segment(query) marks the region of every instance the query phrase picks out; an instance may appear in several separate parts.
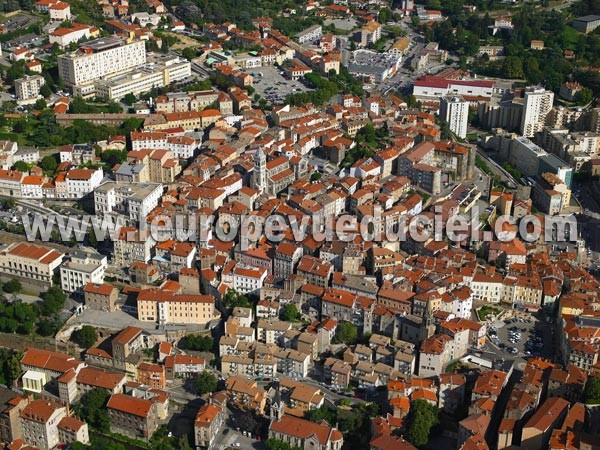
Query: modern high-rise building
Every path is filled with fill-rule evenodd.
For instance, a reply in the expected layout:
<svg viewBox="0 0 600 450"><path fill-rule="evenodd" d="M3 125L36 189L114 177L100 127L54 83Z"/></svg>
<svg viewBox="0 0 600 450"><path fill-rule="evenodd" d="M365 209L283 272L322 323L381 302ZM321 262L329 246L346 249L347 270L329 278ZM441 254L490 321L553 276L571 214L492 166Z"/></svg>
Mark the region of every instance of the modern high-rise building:
<svg viewBox="0 0 600 450"><path fill-rule="evenodd" d="M468 124L469 102L462 97L456 95L442 96L440 102L440 117L448 123L451 131L457 136L462 139L466 138Z"/></svg>
<svg viewBox="0 0 600 450"><path fill-rule="evenodd" d="M93 40L81 45L78 50L72 53L59 56L58 61L59 76L67 85L71 86L87 84L107 75L117 74L142 65L146 63L146 50L144 41L137 41L128 44L122 39L106 37Z"/></svg>
<svg viewBox="0 0 600 450"><path fill-rule="evenodd" d="M166 86L170 83L182 80L191 76L191 64L188 60L174 56L167 55L159 60L148 63L142 66L118 75L112 76L108 76L94 83L96 96L112 100L119 100L129 93L136 95L152 90L154 88L160 88Z"/></svg>
<svg viewBox="0 0 600 450"><path fill-rule="evenodd" d="M554 96L554 92L546 90L542 87L528 87L525 91L523 113L522 112L521 126L520 130L522 135L528 137L533 137L537 132L541 132L545 124L548 115L552 109Z"/></svg>

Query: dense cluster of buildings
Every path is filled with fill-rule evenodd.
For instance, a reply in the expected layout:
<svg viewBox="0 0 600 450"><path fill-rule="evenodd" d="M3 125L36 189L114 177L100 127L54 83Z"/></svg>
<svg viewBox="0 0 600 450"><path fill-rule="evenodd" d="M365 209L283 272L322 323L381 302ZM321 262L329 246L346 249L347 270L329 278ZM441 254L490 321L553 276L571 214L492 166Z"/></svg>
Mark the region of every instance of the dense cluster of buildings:
<svg viewBox="0 0 600 450"><path fill-rule="evenodd" d="M43 291L55 283L83 303L59 335L67 339L92 314L103 319L128 313L128 328L103 330L97 342L78 356L36 348L25 349L14 391L0 386L0 440L12 449L48 449L90 440L88 426L72 408L92 389L106 390L110 431L147 442L174 412L170 400L185 381L208 371L218 375L220 390L205 396L192 424L196 449L218 446L230 414L251 414L269 430L265 436L304 450L341 450L345 436L335 423L309 421L310 414L348 391L380 398L380 412L367 423L370 450L413 450L406 438L414 412L423 402L443 411L442 435L462 450L520 447L530 449L597 448L597 438L589 432L590 416L583 404L587 384L600 373L600 284L582 265L586 250L580 240L573 251L557 251L543 239L499 238L517 229L519 219L533 214L542 224L570 210L574 174L597 161L600 146L600 108L555 105L554 93L540 86L516 88L506 81L482 79L448 66L434 76L425 69L446 62L449 54L433 41L412 54L414 106L390 91L376 91L397 74L412 42L403 36L384 52L373 51L382 38L381 1L302 5L317 17L355 20L358 26L342 40L316 24L288 38L274 28L271 17L254 17L252 31L231 23L204 23L189 33L207 37L191 62L177 54L148 52L150 45L161 47L159 27L186 30L159 0L146 0L146 10L131 14L126 0L100 0L105 30L71 21L70 4L56 0L39 0L34 8L50 18L49 43L60 48L58 76L75 97L120 100L131 94L136 97L190 79L192 74L215 75L220 88L167 92L132 106L136 114L67 114L71 100L63 96L53 105L57 123L66 127L77 120L118 127L126 119L139 119L137 130L99 142L79 142L59 148L56 172L38 168L39 150L22 148L10 141L0 141L0 194L19 201L92 202L96 219L116 222L108 257L82 245L66 254L50 244L16 242L0 247L0 277L19 280ZM326 77L341 73L343 63L366 88L362 96L341 92L319 107L309 103L262 106L253 90L266 67L295 82L314 72ZM498 359L497 326L535 314L543 315L557 350L552 361L532 356L515 364L517 348ZM30 74L14 81L17 101L34 103L47 82L33 50L12 48L9 59L26 62ZM512 170L503 186L486 177L468 132L474 113L489 133L480 135L480 145ZM216 337L212 362L178 345L182 338L195 332ZM274 238L243 227L230 239L223 236L250 218L266 221L276 215L284 218ZM428 23L445 21L443 13L402 0L398 10ZM438 238L459 218L469 226L469 232L456 240ZM584 87L571 81L559 90L564 101L575 102ZM596 15L574 19L574 28L588 34L600 23ZM511 17L496 17L491 33L513 30ZM517 218L517 224L503 224L498 234L485 237L506 214ZM501 58L503 48L486 45L479 54ZM350 217L341 233L328 219ZM168 236L162 239L151 228L159 224ZM298 223L306 221L306 233L297 235ZM438 223L414 222L416 218L442 220ZM15 169L16 162L28 163L24 172ZM343 336L348 329L356 331L354 339Z"/></svg>

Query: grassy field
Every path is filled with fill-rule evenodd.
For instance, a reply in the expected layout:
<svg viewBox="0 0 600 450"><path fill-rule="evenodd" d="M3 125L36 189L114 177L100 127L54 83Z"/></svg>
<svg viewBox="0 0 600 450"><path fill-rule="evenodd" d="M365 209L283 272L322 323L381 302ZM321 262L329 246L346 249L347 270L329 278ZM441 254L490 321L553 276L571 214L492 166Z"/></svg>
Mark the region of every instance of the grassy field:
<svg viewBox="0 0 600 450"><path fill-rule="evenodd" d="M24 136L22 134L10 132L0 132L0 140L8 140L19 143L19 146L23 146L25 142Z"/></svg>
<svg viewBox="0 0 600 450"><path fill-rule="evenodd" d="M565 41L565 45L567 49L574 50L578 47L577 46L579 38L579 34L576 30L569 26L565 26L564 29L563 33Z"/></svg>
<svg viewBox="0 0 600 450"><path fill-rule="evenodd" d="M477 310L477 314L480 321L485 321L488 315L492 315L497 316L501 311L500 309L483 305L485 306L483 306Z"/></svg>
<svg viewBox="0 0 600 450"><path fill-rule="evenodd" d="M201 43L196 40L187 36L170 32L163 32L163 34L177 39L179 41L173 45L169 48L173 50L183 49L189 47L200 47Z"/></svg>

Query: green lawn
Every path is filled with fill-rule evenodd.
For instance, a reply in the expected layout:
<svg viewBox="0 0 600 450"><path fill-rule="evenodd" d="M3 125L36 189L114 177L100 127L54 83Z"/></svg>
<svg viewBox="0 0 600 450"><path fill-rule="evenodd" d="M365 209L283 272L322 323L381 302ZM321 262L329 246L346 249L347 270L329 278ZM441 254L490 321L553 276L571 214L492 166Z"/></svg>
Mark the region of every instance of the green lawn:
<svg viewBox="0 0 600 450"><path fill-rule="evenodd" d="M497 316L501 311L500 309L489 306L484 305L477 310L477 314L480 321L482 321L486 320L487 316L491 314L492 315Z"/></svg>
<svg viewBox="0 0 600 450"><path fill-rule="evenodd" d="M565 45L567 49L576 50L579 38L579 33L573 28L569 26L565 26L563 33L565 41Z"/></svg>
<svg viewBox="0 0 600 450"><path fill-rule="evenodd" d="M18 142L19 146L23 146L25 142L25 139L23 135L18 133L8 132L0 132L0 140L9 140L14 142Z"/></svg>

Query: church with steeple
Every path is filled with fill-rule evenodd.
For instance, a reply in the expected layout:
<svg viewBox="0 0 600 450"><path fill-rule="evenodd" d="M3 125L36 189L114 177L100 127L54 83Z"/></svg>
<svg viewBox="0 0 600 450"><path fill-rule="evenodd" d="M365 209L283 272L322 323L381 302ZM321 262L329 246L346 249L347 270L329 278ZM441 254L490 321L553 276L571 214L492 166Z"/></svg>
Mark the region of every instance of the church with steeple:
<svg viewBox="0 0 600 450"><path fill-rule="evenodd" d="M254 167L252 179L252 187L256 189L264 192L267 187L267 163L266 156L262 148L263 147L259 147L254 157Z"/></svg>
<svg viewBox="0 0 600 450"><path fill-rule="evenodd" d="M291 166L290 161L286 156L277 156L267 161L267 158L263 148L258 148L254 156L253 165L252 183L251 187L271 196L275 196L295 181L296 177L295 173ZM301 162L303 158L298 158Z"/></svg>

